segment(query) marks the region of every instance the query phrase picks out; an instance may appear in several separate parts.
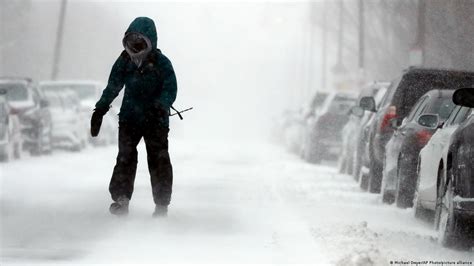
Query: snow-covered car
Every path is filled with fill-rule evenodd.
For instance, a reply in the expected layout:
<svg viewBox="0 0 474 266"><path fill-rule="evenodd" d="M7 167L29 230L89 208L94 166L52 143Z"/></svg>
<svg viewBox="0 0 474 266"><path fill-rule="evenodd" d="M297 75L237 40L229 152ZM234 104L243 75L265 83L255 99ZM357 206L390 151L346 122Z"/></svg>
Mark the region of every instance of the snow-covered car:
<svg viewBox="0 0 474 266"><path fill-rule="evenodd" d="M439 235L438 239L443 246L469 248L474 244L474 140L474 116L471 111L468 116L457 128L452 134L448 148L446 165L440 171L442 172L437 195L435 217L435 226L438 230ZM474 88L456 90L453 96L453 100L456 104L474 109Z"/></svg>
<svg viewBox="0 0 474 266"><path fill-rule="evenodd" d="M364 111L358 104L361 97L368 96L373 96L378 104L386 91L386 87L390 86L388 82L372 82L364 87L359 94L358 100L355 106L352 107L350 111L350 117L348 122L344 127L342 131L342 138L343 142L341 154L339 157L339 172L352 175L354 169L355 161L358 155L357 149L362 129L372 115L373 113Z"/></svg>
<svg viewBox="0 0 474 266"><path fill-rule="evenodd" d="M22 149L21 131L18 116L11 113L9 105L6 99L6 90L0 90L0 161L9 161L14 158L20 158Z"/></svg>
<svg viewBox="0 0 474 266"><path fill-rule="evenodd" d="M356 146L354 151L353 160L353 176L363 190L367 190L367 185L369 161L371 159L368 157L369 145L369 131L371 127L374 122L374 112L364 112L364 116L367 116L365 122L361 123L360 128L358 134ZM387 88L391 84L387 83L387 87L383 87L380 89L374 97L375 102L377 106L375 107L379 108L381 103L383 99L387 93ZM360 173L364 172L364 174Z"/></svg>
<svg viewBox="0 0 474 266"><path fill-rule="evenodd" d="M395 202L397 206L403 208L412 207L417 180L417 169L420 150L426 145L441 123L444 123L451 113L455 106L452 99L453 90L431 90L423 95L417 102L407 116L402 122L400 126L391 125L395 130L393 135L387 144L383 169L383 176L381 190L383 201L387 203Z"/></svg>
<svg viewBox="0 0 474 266"><path fill-rule="evenodd" d="M95 106L96 101L100 98L102 91L105 87L102 83L93 81L44 81L40 83L41 90L50 91L72 90L78 95L80 102L80 112L83 119L89 121ZM96 146L101 145L105 145L117 142L118 122L118 114L116 110L118 110L121 103L121 95L114 100L111 110L104 116L100 133L98 137L94 138L90 137L89 124L84 128L88 136L89 142Z"/></svg>
<svg viewBox="0 0 474 266"><path fill-rule="evenodd" d="M302 147L302 135L304 131L304 127L303 116L301 112L295 111L286 111L285 116L284 122L282 125L282 140L284 143L286 148L291 152L298 154Z"/></svg>
<svg viewBox="0 0 474 266"><path fill-rule="evenodd" d="M355 104L357 95L343 92L337 92L329 95L320 109L318 110L313 118L309 120L308 125L307 136L305 137L306 141L303 147L303 156L306 161L313 163L319 163L321 160L335 158L338 154L339 156L342 145L342 129L349 120L349 109Z"/></svg>
<svg viewBox="0 0 474 266"><path fill-rule="evenodd" d="M417 170L417 185L415 189L415 197L414 202L415 216L420 217L429 212L434 212L436 208L436 199L438 190L439 182L447 161L447 154L451 137L454 132L457 128L472 112L471 108L457 106L452 112L442 127L435 132L429 141L420 152Z"/></svg>
<svg viewBox="0 0 474 266"><path fill-rule="evenodd" d="M48 102L30 79L22 78L0 78L0 89L5 89L7 98L10 108L10 112L18 116L21 128L22 143L22 147L33 155L37 155L51 152L51 115Z"/></svg>
<svg viewBox="0 0 474 266"><path fill-rule="evenodd" d="M87 125L86 121L81 114L79 98L75 92L68 89L54 92L52 91L45 91L44 93L49 102L52 115L52 145L56 148L67 148L76 151L78 151L85 147L88 140L85 128L86 129Z"/></svg>
<svg viewBox="0 0 474 266"><path fill-rule="evenodd" d="M414 67L406 70L397 78L393 81L379 108L376 107L375 99L368 97L361 98L361 107L366 110L375 112L374 122L369 133L369 163L368 190L372 193L380 193L382 178L383 165L385 156L385 147L392 136L394 131L392 124L400 125L401 121L406 117L419 98L427 92L433 89L450 89L470 86L474 77L474 72L451 70L423 68Z"/></svg>

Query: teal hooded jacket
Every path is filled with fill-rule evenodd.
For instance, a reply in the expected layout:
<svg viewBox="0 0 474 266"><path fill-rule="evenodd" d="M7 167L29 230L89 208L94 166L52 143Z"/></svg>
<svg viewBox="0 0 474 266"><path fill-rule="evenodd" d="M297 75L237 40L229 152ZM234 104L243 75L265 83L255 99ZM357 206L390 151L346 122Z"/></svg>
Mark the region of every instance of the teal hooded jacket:
<svg viewBox="0 0 474 266"><path fill-rule="evenodd" d="M175 74L170 60L157 49L157 34L155 25L152 19L145 17L137 17L130 25L126 33L136 32L145 36L151 41L152 49L139 68L133 63L128 53L124 50L113 65L109 78L107 86L103 91L102 96L96 104L96 109L107 110L112 102L118 95L124 86L125 88L123 100L119 115L119 121L126 123L137 123L141 124L156 123L164 127L169 127L169 116L170 108L176 98L177 92L177 84Z"/></svg>

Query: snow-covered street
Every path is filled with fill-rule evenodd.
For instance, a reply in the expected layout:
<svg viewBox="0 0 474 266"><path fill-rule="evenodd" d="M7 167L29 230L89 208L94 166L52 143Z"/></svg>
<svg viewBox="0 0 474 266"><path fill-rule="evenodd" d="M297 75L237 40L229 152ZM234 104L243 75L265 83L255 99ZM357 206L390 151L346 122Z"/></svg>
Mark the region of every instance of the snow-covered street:
<svg viewBox="0 0 474 266"><path fill-rule="evenodd" d="M81 153L56 152L53 156L32 158L1 165L1 266L13 263L72 263L76 264L105 263L297 263L351 265L383 265L397 260L412 261L432 260L445 261L474 261L474 253L443 249L436 241L436 235L430 224L414 219L411 209L403 210L382 204L379 195L362 193L351 177L337 174L333 167L309 165L275 145L258 142L188 141L171 138L170 148L175 174L174 192L169 217L162 219L152 219L153 204L144 147L140 144L138 173L129 216L122 218L112 217L107 210L111 201L107 190L116 152L116 147L89 149Z"/></svg>

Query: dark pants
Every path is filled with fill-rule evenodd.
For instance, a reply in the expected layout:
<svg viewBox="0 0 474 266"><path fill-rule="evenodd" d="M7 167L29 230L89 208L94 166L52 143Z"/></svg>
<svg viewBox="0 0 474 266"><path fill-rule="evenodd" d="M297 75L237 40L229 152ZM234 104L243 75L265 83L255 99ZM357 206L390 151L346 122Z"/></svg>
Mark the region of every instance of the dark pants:
<svg viewBox="0 0 474 266"><path fill-rule="evenodd" d="M119 130L119 150L115 167L113 173L109 188L112 198L115 202L121 196L130 199L133 193L137 164L137 146L143 136L146 145L148 165L151 181L153 197L155 204L168 206L171 198L173 177L172 172L172 167L168 151L168 136L169 128L161 127L157 125L135 125L131 123L120 123Z"/></svg>

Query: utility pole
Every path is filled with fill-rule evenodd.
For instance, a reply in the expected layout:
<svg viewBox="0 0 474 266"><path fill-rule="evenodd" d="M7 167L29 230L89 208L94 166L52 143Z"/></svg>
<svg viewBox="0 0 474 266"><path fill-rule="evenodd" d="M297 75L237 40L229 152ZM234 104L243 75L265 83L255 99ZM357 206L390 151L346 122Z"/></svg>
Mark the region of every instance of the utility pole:
<svg viewBox="0 0 474 266"><path fill-rule="evenodd" d="M309 49L308 76L308 80L307 78L308 85L307 87L309 91L309 96L311 97L314 92L314 88L313 83L315 73L314 72L314 58L315 40L316 18L317 20L316 9L316 3L314 2L310 2L310 32Z"/></svg>
<svg viewBox="0 0 474 266"><path fill-rule="evenodd" d="M365 53L365 26L364 9L364 5L363 0L359 0L358 4L359 6L359 37L358 35L359 41L359 55L358 66L361 71L364 71L365 65L364 59Z"/></svg>
<svg viewBox="0 0 474 266"><path fill-rule="evenodd" d="M323 3L323 8L321 9L322 13L322 22L321 35L322 33L321 42L321 48L322 46L321 55L321 89L324 90L326 89L326 84L327 80L326 78L327 70L326 72L327 62L327 10L327 4L326 0L324 0Z"/></svg>
<svg viewBox="0 0 474 266"><path fill-rule="evenodd" d="M416 40L410 51L409 60L411 66L418 65L424 65L425 63L425 20L426 4L425 0L418 0L417 28Z"/></svg>
<svg viewBox="0 0 474 266"><path fill-rule="evenodd" d="M343 0L339 0L339 24L338 37L337 58L337 62L333 69L334 74L341 76L346 73L346 70L343 63L343 50L344 28L344 7Z"/></svg>
<svg viewBox="0 0 474 266"><path fill-rule="evenodd" d="M55 45L53 66L51 79L54 80L57 78L59 70L59 65L61 57L61 51L63 38L64 28L65 14L66 12L67 0L62 0L61 2L59 18L58 23L58 25L56 37L56 41Z"/></svg>

